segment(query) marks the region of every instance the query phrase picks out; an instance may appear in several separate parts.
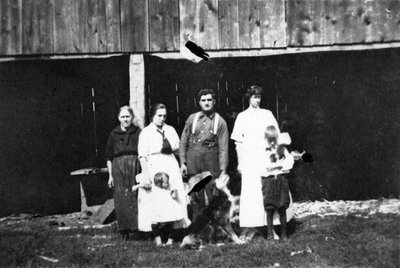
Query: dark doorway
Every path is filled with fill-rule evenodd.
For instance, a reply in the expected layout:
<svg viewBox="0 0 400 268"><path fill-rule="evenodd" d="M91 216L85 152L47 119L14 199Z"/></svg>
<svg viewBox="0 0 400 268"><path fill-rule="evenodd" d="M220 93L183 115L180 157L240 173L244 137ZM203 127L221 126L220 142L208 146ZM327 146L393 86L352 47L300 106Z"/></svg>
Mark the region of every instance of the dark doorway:
<svg viewBox="0 0 400 268"><path fill-rule="evenodd" d="M0 63L0 114L2 126L0 130L1 165L0 172L0 197L1 215L22 212L30 212L50 214L55 213L63 213L80 210L79 182L70 176L70 172L81 168L99 165L104 167L103 152L109 133L117 123L116 114L120 106L129 104L129 56L104 59L49 60L31 60ZM93 114L93 103L95 103L96 118ZM96 125L96 137L94 132Z"/></svg>

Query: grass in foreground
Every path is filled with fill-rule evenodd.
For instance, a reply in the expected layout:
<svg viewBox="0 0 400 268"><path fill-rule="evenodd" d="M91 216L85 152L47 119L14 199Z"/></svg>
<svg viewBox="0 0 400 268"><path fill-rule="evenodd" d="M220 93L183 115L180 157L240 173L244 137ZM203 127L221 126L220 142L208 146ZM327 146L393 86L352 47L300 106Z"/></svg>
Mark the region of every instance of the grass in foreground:
<svg viewBox="0 0 400 268"><path fill-rule="evenodd" d="M388 215L378 214L364 218L349 216L344 217L332 216L322 218L311 216L294 223L295 230L288 241L275 243L258 240L250 244L242 245L228 244L224 246L207 246L200 251L180 249L178 243L171 248L156 248L151 241L121 241L117 233L112 231L96 230L77 230L65 232L59 232L52 229L48 226L33 226L30 231L20 231L0 230L0 266L4 267L15 266L63 266L148 267L222 267L270 267L277 263L282 267L399 267L400 215ZM38 256L54 258L57 262L46 260Z"/></svg>

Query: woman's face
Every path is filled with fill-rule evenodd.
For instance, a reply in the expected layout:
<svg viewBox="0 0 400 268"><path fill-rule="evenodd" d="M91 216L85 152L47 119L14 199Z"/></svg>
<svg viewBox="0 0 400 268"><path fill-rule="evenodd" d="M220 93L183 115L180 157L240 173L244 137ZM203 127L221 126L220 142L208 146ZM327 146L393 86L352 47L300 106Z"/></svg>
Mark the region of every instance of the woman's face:
<svg viewBox="0 0 400 268"><path fill-rule="evenodd" d="M133 121L133 117L130 113L129 111L124 109L119 114L118 118L120 122L121 126L121 127L125 128L131 126Z"/></svg>
<svg viewBox="0 0 400 268"><path fill-rule="evenodd" d="M258 108L260 105L261 99L261 95L259 94L254 94L253 96L252 94L249 100L249 104L254 108Z"/></svg>
<svg viewBox="0 0 400 268"><path fill-rule="evenodd" d="M153 117L153 118L152 122L158 127L162 127L164 124L166 120L166 110L165 108L161 108L159 109L158 109Z"/></svg>

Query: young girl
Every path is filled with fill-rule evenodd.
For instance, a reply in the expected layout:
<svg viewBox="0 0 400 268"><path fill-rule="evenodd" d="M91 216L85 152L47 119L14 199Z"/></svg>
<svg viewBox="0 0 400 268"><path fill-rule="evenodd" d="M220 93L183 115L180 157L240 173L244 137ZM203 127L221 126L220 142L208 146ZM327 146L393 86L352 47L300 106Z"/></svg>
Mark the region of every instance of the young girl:
<svg viewBox="0 0 400 268"><path fill-rule="evenodd" d="M266 168L262 175L262 189L264 205L267 215L267 221L268 239L273 239L273 216L275 211L278 210L281 226L281 239L287 239L286 226L287 221L286 216L286 210L289 206L290 201L289 194L289 188L288 181L284 174L289 172L289 170L293 168L294 160L292 156L284 146L290 144L290 138L287 133L279 133L275 126L268 126L265 132L265 136L267 141L266 156Z"/></svg>
<svg viewBox="0 0 400 268"><path fill-rule="evenodd" d="M180 219L179 212L178 191L172 187L168 174L161 172L155 174L153 181L154 187L153 186L141 183L132 187L132 191L142 188L147 189L151 188L152 194L152 223L151 225L155 240L157 246L173 245L173 224L175 221ZM166 237L168 240L166 244L161 243ZM140 179L136 178L139 182Z"/></svg>

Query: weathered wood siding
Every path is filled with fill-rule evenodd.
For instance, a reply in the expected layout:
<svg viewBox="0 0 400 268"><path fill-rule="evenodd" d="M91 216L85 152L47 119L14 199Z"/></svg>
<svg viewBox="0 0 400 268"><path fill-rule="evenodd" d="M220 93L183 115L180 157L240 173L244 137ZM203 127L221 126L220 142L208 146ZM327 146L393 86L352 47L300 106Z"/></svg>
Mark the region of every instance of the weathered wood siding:
<svg viewBox="0 0 400 268"><path fill-rule="evenodd" d="M63 0L0 0L0 56L48 54L86 54L178 51L180 46L189 38L208 50L299 47L318 46L327 46L337 44L363 44L400 41L400 0L134 0L83 0L79 1Z"/></svg>
<svg viewBox="0 0 400 268"><path fill-rule="evenodd" d="M287 32L288 46L306 46L359 43L387 42L400 40L400 1L396 0L308 0L301 1L297 0L286 0Z"/></svg>

